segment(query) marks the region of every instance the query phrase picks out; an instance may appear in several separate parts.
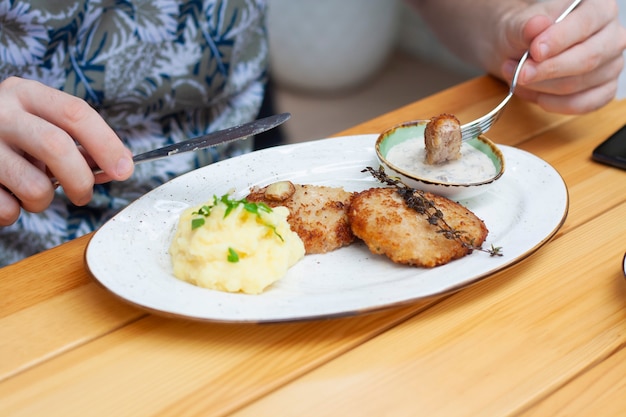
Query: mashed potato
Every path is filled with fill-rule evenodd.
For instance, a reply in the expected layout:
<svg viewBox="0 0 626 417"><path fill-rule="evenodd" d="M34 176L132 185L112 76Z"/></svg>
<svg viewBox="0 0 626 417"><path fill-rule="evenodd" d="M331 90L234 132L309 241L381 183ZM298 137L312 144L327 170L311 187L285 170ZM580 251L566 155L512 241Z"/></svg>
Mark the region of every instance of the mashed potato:
<svg viewBox="0 0 626 417"><path fill-rule="evenodd" d="M203 205L191 208L182 213L170 250L174 274L177 278L202 287L231 292L242 292L252 294L261 293L265 288L285 275L288 269L304 257L305 251L303 243L296 233L292 231L286 219L290 211L284 207L270 208L262 204L250 203L246 200L234 200L225 195Z"/></svg>

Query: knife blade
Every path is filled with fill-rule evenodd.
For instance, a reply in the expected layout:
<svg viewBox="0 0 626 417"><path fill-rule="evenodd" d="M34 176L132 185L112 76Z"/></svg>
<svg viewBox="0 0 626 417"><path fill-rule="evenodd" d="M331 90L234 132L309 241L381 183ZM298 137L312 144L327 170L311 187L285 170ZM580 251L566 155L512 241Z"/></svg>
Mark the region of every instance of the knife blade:
<svg viewBox="0 0 626 417"><path fill-rule="evenodd" d="M292 114L289 113L281 113L218 131L170 145L140 154L134 156L132 161L136 164L152 161L170 156L187 152L191 152L239 140L262 133L278 126L288 120Z"/></svg>
<svg viewBox="0 0 626 417"><path fill-rule="evenodd" d="M224 144L243 139L259 134L272 129L282 124L290 118L291 114L286 112L259 119L246 123L238 125L173 144L133 156L133 161L135 165L164 158L183 153L196 151L219 145ZM51 178L54 188L60 185L56 178ZM102 173L101 169L96 167L93 170L94 175Z"/></svg>

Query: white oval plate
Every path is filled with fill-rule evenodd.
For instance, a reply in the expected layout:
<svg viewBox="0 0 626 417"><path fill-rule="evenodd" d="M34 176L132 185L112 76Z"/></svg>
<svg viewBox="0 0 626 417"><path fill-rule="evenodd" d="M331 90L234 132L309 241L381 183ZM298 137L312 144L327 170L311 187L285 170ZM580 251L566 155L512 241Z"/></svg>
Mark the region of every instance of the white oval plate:
<svg viewBox="0 0 626 417"><path fill-rule="evenodd" d="M91 274L106 288L126 301L153 312L201 320L232 322L275 322L337 317L372 311L458 290L478 281L528 256L549 240L564 222L568 208L568 190L559 173L546 162L525 151L506 146L501 147L507 162L506 174L487 193L462 202L485 222L490 232L484 247L499 246L503 247L503 257L493 257L477 251L463 258L433 269L425 269L394 264L385 257L372 254L361 241L324 255L308 255L288 271L286 276L259 295L228 293L200 288L173 277L168 249L181 211L234 189L236 196L245 196L251 187L285 179L302 184L341 186L350 191L358 191L379 185L368 173L360 172L367 166L378 167L374 146L376 135L360 135L314 141L265 149L213 164L181 176L139 198L107 223L94 234L86 249L86 261Z"/></svg>

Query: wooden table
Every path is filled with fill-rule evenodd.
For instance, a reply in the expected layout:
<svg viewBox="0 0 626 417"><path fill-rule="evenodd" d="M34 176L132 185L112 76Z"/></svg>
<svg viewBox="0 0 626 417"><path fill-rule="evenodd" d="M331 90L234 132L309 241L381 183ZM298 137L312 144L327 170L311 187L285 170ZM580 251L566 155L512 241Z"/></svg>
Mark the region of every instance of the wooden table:
<svg viewBox="0 0 626 417"><path fill-rule="evenodd" d="M626 172L591 162L591 150L626 121L626 102L615 102L598 111L581 117L548 114L515 98L488 136L498 143L516 146L542 157L559 171L569 188L570 204L567 221L552 240L525 260L457 293L380 312L341 319L270 325L204 323L160 317L125 304L91 280L82 259L89 235L0 270L0 416L225 416L534 416L626 416L626 281L620 268L626 245ZM347 130L340 135L378 132L398 122L449 112L466 121L491 109L506 94L506 86L488 77L480 77Z"/></svg>

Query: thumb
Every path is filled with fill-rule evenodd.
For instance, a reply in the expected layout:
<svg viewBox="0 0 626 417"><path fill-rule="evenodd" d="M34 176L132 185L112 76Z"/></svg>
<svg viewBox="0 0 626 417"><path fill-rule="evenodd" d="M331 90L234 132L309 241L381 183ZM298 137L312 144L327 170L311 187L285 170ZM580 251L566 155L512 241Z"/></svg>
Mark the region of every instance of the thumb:
<svg viewBox="0 0 626 417"><path fill-rule="evenodd" d="M530 58L535 60L531 46L533 39L549 27L552 23L551 19L545 15L536 15L529 17L523 13L509 20L506 31L506 36L509 43L509 49L508 58L503 63L501 69L504 80L511 81L520 58L526 51L530 49Z"/></svg>
<svg viewBox="0 0 626 417"><path fill-rule="evenodd" d="M528 50L534 38L552 25L552 20L546 15L540 14L536 14L529 17L526 13L520 13L514 18L509 20L506 31L506 36L512 50L516 52L520 56L511 56L511 58L519 58L527 50Z"/></svg>
<svg viewBox="0 0 626 417"><path fill-rule="evenodd" d="M538 55L538 51L534 51L530 46L533 40L541 33L553 24L552 20L547 16L542 15L538 15L529 19L523 27L522 32L522 37L526 46L526 49L530 49L530 55L534 60L538 61L542 59L542 57Z"/></svg>

